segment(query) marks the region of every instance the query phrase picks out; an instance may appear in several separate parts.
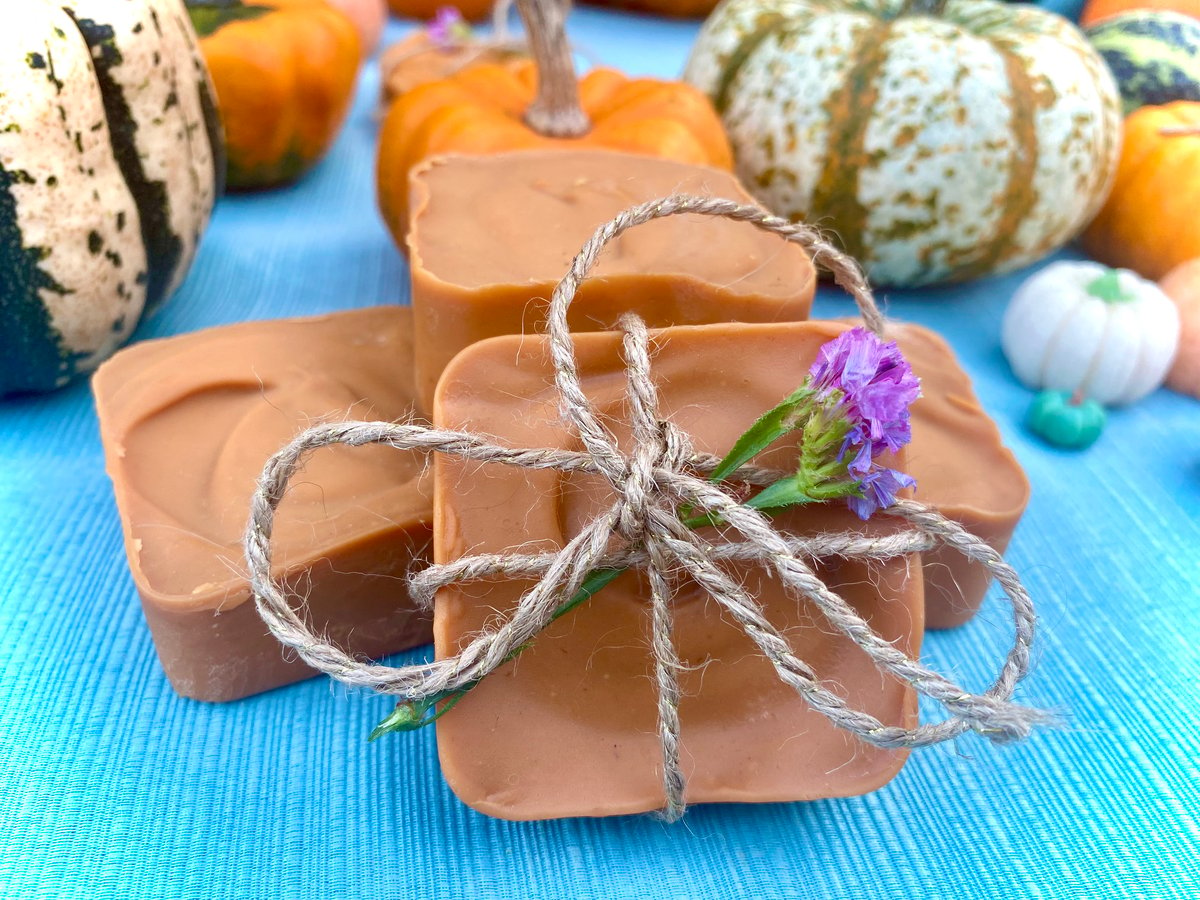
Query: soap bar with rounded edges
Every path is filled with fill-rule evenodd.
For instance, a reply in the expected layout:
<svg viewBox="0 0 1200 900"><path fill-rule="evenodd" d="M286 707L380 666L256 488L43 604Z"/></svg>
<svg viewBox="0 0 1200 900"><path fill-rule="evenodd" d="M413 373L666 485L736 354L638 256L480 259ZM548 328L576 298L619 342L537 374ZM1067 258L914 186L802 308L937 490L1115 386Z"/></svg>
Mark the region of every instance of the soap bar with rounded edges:
<svg viewBox="0 0 1200 900"><path fill-rule="evenodd" d="M164 670L178 694L202 700L225 701L252 694L316 674L270 634L251 601L240 544L255 483L267 459L305 427L326 420L396 418L408 415L413 407L410 309L378 307L315 318L244 323L137 344L119 352L98 370L93 381L108 472L113 481L131 571ZM428 616L414 608L402 579L428 548L433 504L423 456L381 447L318 450L292 484L279 509L273 543L277 575L307 598L314 625L354 653L376 657L427 642L430 636Z"/></svg>
<svg viewBox="0 0 1200 900"><path fill-rule="evenodd" d="M1014 454L1003 445L1000 431L978 402L970 379L943 338L931 330L914 324L889 323L887 336L896 341L922 382L922 396L912 406L912 441L908 449L908 472L917 479L916 499L928 503L1003 554L1028 502L1031 487ZM978 610L992 579L985 568L948 547L939 547L922 555L925 571L925 617L927 628L951 628L969 621Z"/></svg>
<svg viewBox="0 0 1200 900"><path fill-rule="evenodd" d="M438 377L456 353L476 341L504 334L534 334L542 329L547 299L588 237L627 207L681 192L755 202L728 172L648 157L606 151L556 150L484 156L435 158L415 168L411 176L412 214L408 239L416 333L417 384L421 410L429 411ZM624 312L636 312L652 327L735 321L758 322L806 320L815 288L815 270L802 248L746 223L719 218L680 214L635 227L606 246L592 275L581 285L569 316L572 330L595 331L612 328Z"/></svg>
<svg viewBox="0 0 1200 900"><path fill-rule="evenodd" d="M609 815L659 809L665 804L648 633L648 592L641 576L627 573L577 609L553 623L516 659L488 676L436 724L443 774L459 798L479 811L510 820ZM834 727L780 680L771 664L709 596L685 580L674 598L674 636L681 659L682 766L688 778L688 803L802 800L860 794L877 788L897 774L906 751L877 749ZM822 344L842 329L828 322L772 325L734 324L671 328L653 333L653 376L660 392L660 411L690 436L697 450L723 455L754 420L799 385ZM438 458L435 465L435 561L445 563L472 553L556 550L615 499L610 486L595 477ZM561 420L544 338L512 336L473 345L454 360L440 384L434 410L437 425L491 434L509 446L581 449ZM761 570L741 563L733 569L794 649L833 690L888 725L914 727L917 701L911 688L881 671L808 602L793 600ZM921 568L914 556L873 563L830 559L816 565L820 576L866 618L883 637L912 655L918 653L924 631ZM436 600L434 627L437 656L447 657L486 624L511 610L529 583L494 579L442 589ZM583 388L622 439L627 442L619 333L575 334ZM797 534L850 529L876 534L893 526L881 517L863 524L841 502L795 509L774 517L777 527ZM794 466L794 439L758 458L762 465Z"/></svg>

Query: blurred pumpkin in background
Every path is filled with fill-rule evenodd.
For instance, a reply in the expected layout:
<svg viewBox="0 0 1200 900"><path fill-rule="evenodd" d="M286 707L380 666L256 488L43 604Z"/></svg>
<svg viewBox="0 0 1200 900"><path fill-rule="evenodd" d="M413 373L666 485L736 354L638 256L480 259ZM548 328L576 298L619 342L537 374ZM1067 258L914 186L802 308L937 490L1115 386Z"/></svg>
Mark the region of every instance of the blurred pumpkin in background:
<svg viewBox="0 0 1200 900"><path fill-rule="evenodd" d="M1174 390L1200 399L1200 257L1182 263L1171 270L1159 283L1160 288L1175 302L1180 320L1180 337L1178 351L1167 377L1167 385Z"/></svg>
<svg viewBox="0 0 1200 900"><path fill-rule="evenodd" d="M388 10L385 0L327 0L334 6L340 9L348 16L358 29L362 53L364 57L371 55L377 47L387 20Z"/></svg>
<svg viewBox="0 0 1200 900"><path fill-rule="evenodd" d="M1083 235L1083 246L1091 256L1109 266L1131 269L1148 278L1157 279L1182 262L1200 255L1200 103L1182 101L1162 106L1147 106L1137 110L1125 120L1125 141L1113 190L1106 203Z"/></svg>
<svg viewBox="0 0 1200 900"><path fill-rule="evenodd" d="M684 75L713 99L733 144L737 173L759 199L778 214L830 229L880 284L906 286L967 279L1026 266L1072 239L1098 210L1110 186L1120 148L1121 120L1117 90L1107 67L1076 27L1058 15L1027 5L968 0L726 0L703 25Z"/></svg>
<svg viewBox="0 0 1200 900"><path fill-rule="evenodd" d="M1106 20L1086 30L1087 38L1099 52L1112 72L1120 90L1125 115L1142 106L1164 104L1178 100L1200 101L1200 20L1174 12L1146 11L1134 10Z"/></svg>
<svg viewBox="0 0 1200 900"><path fill-rule="evenodd" d="M200 46L213 80L226 140L228 160L228 185L232 188L262 188L289 182L308 170L325 155L339 131L350 106L361 57L361 44L356 26L345 13L322 0L187 0L187 7L201 41Z"/></svg>
<svg viewBox="0 0 1200 900"><path fill-rule="evenodd" d="M1080 24L1086 27L1111 17L1135 10L1164 10L1177 12L1200 19L1200 0L1091 0L1085 5L1080 18Z"/></svg>

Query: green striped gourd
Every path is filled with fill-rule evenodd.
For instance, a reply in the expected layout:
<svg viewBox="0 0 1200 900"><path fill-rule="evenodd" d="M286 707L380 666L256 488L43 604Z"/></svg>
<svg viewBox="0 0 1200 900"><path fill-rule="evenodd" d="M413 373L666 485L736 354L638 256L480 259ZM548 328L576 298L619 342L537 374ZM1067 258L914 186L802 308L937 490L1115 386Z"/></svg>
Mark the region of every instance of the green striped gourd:
<svg viewBox="0 0 1200 900"><path fill-rule="evenodd" d="M1087 36L1109 66L1118 84L1126 115L1141 106L1161 105L1178 100L1200 101L1200 20L1176 12L1137 10L1102 21L1087 30Z"/></svg>
<svg viewBox="0 0 1200 900"><path fill-rule="evenodd" d="M52 389L95 367L128 337L143 314L172 294L186 274L218 193L223 161L218 119L196 38L181 0L23 0L8 10L0 36L0 394Z"/></svg>
<svg viewBox="0 0 1200 900"><path fill-rule="evenodd" d="M774 212L834 231L877 283L904 286L958 280L1014 269L1037 259L1071 239L1100 208L1114 176L1122 135L1117 90L1102 60L1073 25L1057 15L1031 7L980 0L917 2L901 0L725 0L703 26L684 76L712 97L728 130L741 179Z"/></svg>

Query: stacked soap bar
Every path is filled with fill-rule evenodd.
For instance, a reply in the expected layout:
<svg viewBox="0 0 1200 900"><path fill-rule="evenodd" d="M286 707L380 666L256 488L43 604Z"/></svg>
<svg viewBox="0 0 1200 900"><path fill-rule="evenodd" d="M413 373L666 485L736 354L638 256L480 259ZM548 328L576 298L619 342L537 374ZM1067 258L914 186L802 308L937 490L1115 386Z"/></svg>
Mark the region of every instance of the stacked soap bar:
<svg viewBox="0 0 1200 900"><path fill-rule="evenodd" d="M508 334L540 333L548 297L592 232L628 207L680 192L754 202L741 185L727 172L647 157L608 152L559 150L434 159L417 168L411 176L412 216L408 238L416 332L416 377L422 410L429 411L438 377L456 353L478 340ZM737 321L752 322L798 321L808 318L816 283L814 267L803 249L743 223L703 216L674 216L637 227L608 245L592 275L580 287L568 317L573 331L598 331L613 327L624 312L635 312L652 327Z"/></svg>
<svg viewBox="0 0 1200 900"><path fill-rule="evenodd" d="M541 633L519 659L488 676L437 723L439 755L446 779L464 803L491 815L513 819L630 813L661 808L664 803L645 579L629 572ZM674 636L680 655L682 754L690 803L801 800L864 793L885 784L904 763L905 751L872 748L833 726L779 679L770 662L707 594L685 580L674 599ZM736 324L669 328L653 334L653 377L660 394L660 414L689 434L697 450L722 456L754 419L800 385L820 346L843 326L817 322L773 325ZM436 466L435 561L445 563L475 553L558 550L615 500L612 488L600 477L439 458ZM508 445L576 449L578 439L562 424L545 337L504 337L474 345L455 358L441 382L434 407L437 425L489 433ZM854 706L893 726L914 727L918 712L910 687L877 670L863 651L832 629L815 608L791 598L759 567L730 564L733 578L744 584L801 657ZM884 638L911 655L918 653L923 634L922 568L913 556L878 562L827 560L817 570ZM494 579L443 589L436 600L434 629L437 654L448 657L499 612L511 611L529 583ZM610 332L575 335L582 386L602 417L628 448L621 335ZM877 533L892 526L882 516L863 524L840 503L797 508L774 517L778 529L798 534L851 530ZM795 466L795 438L758 458L765 465L786 469Z"/></svg>
<svg viewBox="0 0 1200 900"><path fill-rule="evenodd" d="M240 543L255 482L267 459L302 429L323 420L401 418L413 409L411 313L403 308L372 308L320 318L247 323L137 344L118 353L98 370L93 382L109 474L113 480L130 568L165 672L180 695L211 701L231 700L304 678L315 673L281 648L252 607ZM429 641L429 620L410 603L403 578L427 554L433 510L424 457L386 448L330 448L315 455L280 506L275 542L278 575L307 599L315 625L354 652L377 657Z"/></svg>
<svg viewBox="0 0 1200 900"><path fill-rule="evenodd" d="M663 801L644 578L631 572L542 633L518 661L487 678L439 722L439 751L446 779L465 802L488 814L517 819L626 813L661 808ZM675 636L683 662L681 715L689 802L797 800L868 792L889 780L905 761L904 752L871 748L835 728L779 680L770 663L694 584L684 583L675 601ZM722 456L762 411L771 408L801 383L820 346L851 326L847 321L728 325L665 328L654 335L653 376L661 398L660 412L691 436L697 449ZM923 396L913 407L913 441L895 464L916 476L918 497L1003 550L1028 499L1028 484L945 341L918 325L892 325L890 331L923 382ZM444 563L475 553L558 549L613 502L612 488L597 477L439 459L436 466L435 560ZM436 423L451 428L472 427L512 445L578 449L559 414L545 339L509 337L478 343L456 357L441 381L434 406ZM924 627L960 624L976 611L988 584L987 573L959 555L940 549L922 556L875 563L826 559L817 570L886 639L910 654L918 653ZM889 724L912 728L917 719L911 689L878 671L862 651L756 567L743 566L735 572L802 658L853 705ZM499 611L512 610L528 583L486 581L442 590L435 609L435 639L439 656L451 655ZM606 422L626 441L620 336L612 333L575 335L582 385ZM849 530L876 533L889 527L885 516L863 524L838 503L796 509L775 517L779 528L795 534ZM779 470L795 466L794 439L758 459Z"/></svg>

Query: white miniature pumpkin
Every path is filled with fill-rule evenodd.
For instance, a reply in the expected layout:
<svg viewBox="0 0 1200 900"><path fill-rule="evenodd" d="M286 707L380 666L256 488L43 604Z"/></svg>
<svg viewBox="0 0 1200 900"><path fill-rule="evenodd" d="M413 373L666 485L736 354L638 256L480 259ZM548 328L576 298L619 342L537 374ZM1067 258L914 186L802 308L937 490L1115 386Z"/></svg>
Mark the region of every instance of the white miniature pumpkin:
<svg viewBox="0 0 1200 900"><path fill-rule="evenodd" d="M1157 285L1127 270L1110 269L1095 262L1062 262L1052 263L1026 280L1016 291L1004 315L1001 338L1003 350L1017 377L1029 388L1076 392L1107 405L1123 405L1141 398L1163 383L1177 348L1180 328L1178 313L1173 303Z"/></svg>

